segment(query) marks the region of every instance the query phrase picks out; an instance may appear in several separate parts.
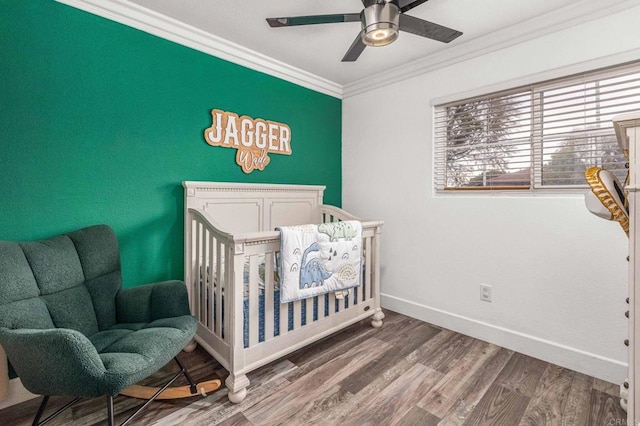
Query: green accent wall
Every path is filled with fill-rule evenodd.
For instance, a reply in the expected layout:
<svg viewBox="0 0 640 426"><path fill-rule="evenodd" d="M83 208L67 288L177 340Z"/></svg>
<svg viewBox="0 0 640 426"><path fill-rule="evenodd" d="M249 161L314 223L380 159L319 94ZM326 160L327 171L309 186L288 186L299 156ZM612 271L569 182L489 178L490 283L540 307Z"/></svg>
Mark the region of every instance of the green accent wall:
<svg viewBox="0 0 640 426"><path fill-rule="evenodd" d="M30 240L44 238L93 224L106 223L114 227L120 242L125 287L166 279L183 278L183 195L182 180L311 184L326 185L325 203L341 205L341 104L340 100L205 54L50 0L0 0L0 225L0 240ZM211 123L210 110L214 108L288 124L292 132L292 156L270 154L271 161L265 170L244 174L235 161L236 150L208 146L202 133Z"/></svg>

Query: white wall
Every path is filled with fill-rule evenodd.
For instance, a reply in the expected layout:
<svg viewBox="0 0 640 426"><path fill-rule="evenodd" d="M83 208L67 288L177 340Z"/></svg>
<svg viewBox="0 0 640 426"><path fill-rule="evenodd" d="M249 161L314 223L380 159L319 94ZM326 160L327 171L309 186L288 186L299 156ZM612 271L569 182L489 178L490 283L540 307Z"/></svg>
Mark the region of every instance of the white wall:
<svg viewBox="0 0 640 426"><path fill-rule="evenodd" d="M586 211L582 194L519 196L450 194L435 196L432 183L432 100L566 67L583 68L615 58L629 58L629 52L640 48L640 6L580 25L345 99L343 103L343 207L363 217L383 220L382 306L613 382L621 382L626 376L626 319L627 239L617 223L601 220ZM493 303L479 300L479 283L493 285Z"/></svg>

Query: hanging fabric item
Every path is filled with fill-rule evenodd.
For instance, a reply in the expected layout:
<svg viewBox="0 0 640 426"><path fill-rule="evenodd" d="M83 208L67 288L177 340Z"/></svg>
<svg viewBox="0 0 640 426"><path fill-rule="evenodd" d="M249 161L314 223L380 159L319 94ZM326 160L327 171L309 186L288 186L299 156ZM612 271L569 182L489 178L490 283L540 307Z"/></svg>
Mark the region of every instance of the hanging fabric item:
<svg viewBox="0 0 640 426"><path fill-rule="evenodd" d="M588 210L599 217L609 220L614 220L618 222L627 236L629 235L629 222L628 211L626 205L626 196L622 185L614 174L597 166L589 167L585 172L585 178L591 189L590 191L585 194L585 203Z"/></svg>

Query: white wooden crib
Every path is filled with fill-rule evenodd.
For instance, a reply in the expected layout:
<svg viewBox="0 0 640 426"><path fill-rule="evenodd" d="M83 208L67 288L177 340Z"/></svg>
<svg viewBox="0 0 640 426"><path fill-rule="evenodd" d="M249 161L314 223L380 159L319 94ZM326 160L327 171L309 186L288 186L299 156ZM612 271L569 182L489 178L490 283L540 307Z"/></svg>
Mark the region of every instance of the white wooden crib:
<svg viewBox="0 0 640 426"><path fill-rule="evenodd" d="M195 340L222 364L230 373L226 381L229 400L237 404L244 399L249 382L246 373L372 315L372 327L381 327L384 316L380 308L380 247L381 221L362 221L363 235L363 269L361 284L350 292L346 298L340 299L333 293L287 304L280 304L276 256L280 248L280 235L275 227L359 219L341 209L323 204L324 186L222 183L208 182L184 182L185 196L185 282L188 288L192 314L200 321Z"/></svg>

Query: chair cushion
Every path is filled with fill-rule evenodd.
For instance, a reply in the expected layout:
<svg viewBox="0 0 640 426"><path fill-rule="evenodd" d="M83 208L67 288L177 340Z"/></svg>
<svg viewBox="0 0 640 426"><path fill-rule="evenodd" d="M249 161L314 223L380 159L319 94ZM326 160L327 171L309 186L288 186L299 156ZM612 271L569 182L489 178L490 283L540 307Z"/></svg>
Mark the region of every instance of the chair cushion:
<svg viewBox="0 0 640 426"><path fill-rule="evenodd" d="M39 287L42 295L50 294L81 285L84 283L84 276L78 255L72 240L63 234L49 239L32 242L28 242L20 244L28 261Z"/></svg>
<svg viewBox="0 0 640 426"><path fill-rule="evenodd" d="M86 335L91 335L99 330L96 316L91 296L84 284L85 278L80 259L73 240L66 235L62 235L51 238L33 242L19 243L39 288L39 294L44 301L49 311L54 325L58 328L67 328L76 330Z"/></svg>
<svg viewBox="0 0 640 426"><path fill-rule="evenodd" d="M99 329L104 331L116 323L115 297L122 284L118 243L114 231L106 225L96 225L66 234L74 243L84 273L85 285L92 298Z"/></svg>
<svg viewBox="0 0 640 426"><path fill-rule="evenodd" d="M2 283L0 287L0 300L5 304L39 296L40 292L33 273L24 253L18 243L2 241L0 241L0 279Z"/></svg>
<svg viewBox="0 0 640 426"><path fill-rule="evenodd" d="M35 297L15 302L0 305L0 327L5 327L11 329L50 329L54 327L49 311L41 298ZM24 315L26 311L30 315Z"/></svg>
<svg viewBox="0 0 640 426"><path fill-rule="evenodd" d="M44 301L39 298L40 291L28 261L20 245L14 242L0 242L0 327L43 329L50 328L54 326Z"/></svg>
<svg viewBox="0 0 640 426"><path fill-rule="evenodd" d="M84 285L80 285L75 287L42 296L46 304L54 324L59 328L69 328L79 331L87 336L98 332L98 325L90 294Z"/></svg>
<svg viewBox="0 0 640 426"><path fill-rule="evenodd" d="M196 319L188 314L184 316L162 319L145 324L138 323L124 324L116 324L107 330L93 334L89 339L95 347L107 370L102 381L103 392L114 395L128 386L148 376L169 362L192 339L197 327Z"/></svg>

